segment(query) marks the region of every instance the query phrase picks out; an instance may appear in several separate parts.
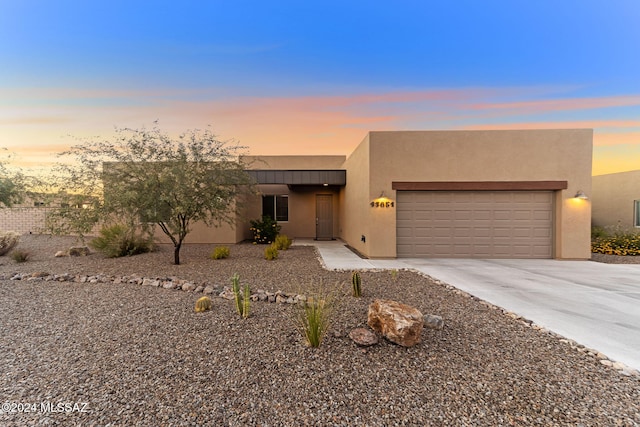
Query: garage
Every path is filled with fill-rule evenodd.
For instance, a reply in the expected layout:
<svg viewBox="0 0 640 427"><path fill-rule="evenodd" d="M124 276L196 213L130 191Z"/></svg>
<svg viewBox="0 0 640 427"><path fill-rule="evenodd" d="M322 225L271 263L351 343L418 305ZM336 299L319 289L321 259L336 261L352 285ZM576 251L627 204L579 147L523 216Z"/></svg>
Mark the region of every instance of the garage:
<svg viewBox="0 0 640 427"><path fill-rule="evenodd" d="M397 191L396 217L397 257L522 258L553 258L553 191Z"/></svg>

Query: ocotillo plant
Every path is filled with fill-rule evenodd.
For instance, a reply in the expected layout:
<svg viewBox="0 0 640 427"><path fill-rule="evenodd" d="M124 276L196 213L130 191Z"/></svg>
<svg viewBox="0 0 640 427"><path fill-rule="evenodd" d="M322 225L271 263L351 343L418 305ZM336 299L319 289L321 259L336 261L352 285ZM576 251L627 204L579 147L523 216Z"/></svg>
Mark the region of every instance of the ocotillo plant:
<svg viewBox="0 0 640 427"><path fill-rule="evenodd" d="M361 277L359 273L360 272L355 271L352 275L352 282L353 296L356 297L361 297Z"/></svg>

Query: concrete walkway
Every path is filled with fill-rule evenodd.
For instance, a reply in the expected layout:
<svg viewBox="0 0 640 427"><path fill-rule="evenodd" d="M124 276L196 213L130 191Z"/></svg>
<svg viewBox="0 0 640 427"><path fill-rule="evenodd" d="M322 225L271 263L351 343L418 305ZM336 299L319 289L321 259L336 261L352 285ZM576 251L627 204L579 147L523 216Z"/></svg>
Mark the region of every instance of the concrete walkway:
<svg viewBox="0 0 640 427"><path fill-rule="evenodd" d="M476 259L418 259L372 260L359 258L340 241L326 241L302 240L294 243L300 245L312 245L317 247L328 269L397 269L408 268L416 270L454 286L479 298L517 314L561 335L601 352L612 360L621 362L640 371L640 265L615 264L605 264L587 261Z"/></svg>

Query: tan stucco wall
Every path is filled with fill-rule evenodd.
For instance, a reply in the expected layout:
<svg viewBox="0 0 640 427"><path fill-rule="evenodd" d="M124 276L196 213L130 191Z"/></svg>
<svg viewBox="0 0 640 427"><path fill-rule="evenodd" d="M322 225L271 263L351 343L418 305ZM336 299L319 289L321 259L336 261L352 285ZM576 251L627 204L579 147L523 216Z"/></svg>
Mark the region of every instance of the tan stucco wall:
<svg viewBox="0 0 640 427"><path fill-rule="evenodd" d="M370 179L370 167L369 134L365 138L345 161L343 167L346 171L346 179L347 185L341 190L340 199L340 237L358 251L364 254L370 253L371 239L361 242L361 236L368 237L371 225L369 221Z"/></svg>
<svg viewBox="0 0 640 427"><path fill-rule="evenodd" d="M595 176L592 178L592 193L591 198L593 207L592 214L592 221L593 225L605 227L620 227L623 229L634 229L634 223L633 219L634 211L634 200L640 200L640 170Z"/></svg>
<svg viewBox="0 0 640 427"><path fill-rule="evenodd" d="M395 201L397 196L390 186L393 181L528 181L568 180L568 190L557 191L555 208L556 224L555 257L560 258L590 258L590 202L578 203L571 199L580 188L589 195L591 188L592 130L573 130L428 131L404 131L370 132L344 164L347 171L347 185L345 189L341 235L345 241L366 255L372 257L396 257L395 210L369 208L369 202L379 196L381 191ZM367 243L360 242L360 234L366 235Z"/></svg>

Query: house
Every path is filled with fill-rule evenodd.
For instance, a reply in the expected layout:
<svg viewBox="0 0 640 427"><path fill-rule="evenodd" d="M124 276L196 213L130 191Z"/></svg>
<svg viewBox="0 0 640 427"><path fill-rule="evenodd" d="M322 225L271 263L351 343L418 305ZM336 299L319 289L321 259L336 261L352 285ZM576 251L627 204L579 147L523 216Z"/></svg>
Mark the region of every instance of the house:
<svg viewBox="0 0 640 427"><path fill-rule="evenodd" d="M608 227L618 227L624 230L628 230L640 227L640 170L593 176L592 181L592 200L593 204L592 217L593 226Z"/></svg>
<svg viewBox="0 0 640 427"><path fill-rule="evenodd" d="M249 238L249 220L268 214L276 218L282 227L281 232L293 238L322 239L340 239L358 252L370 258L425 257L534 258L584 259L590 258L591 202L575 196L580 192L591 194L592 131L587 129L563 130L413 131L371 131L349 156L248 156L244 159L254 166L248 171L256 180L260 194L246 201L245 210L234 227L208 228L199 224L185 241L195 243L234 243Z"/></svg>

